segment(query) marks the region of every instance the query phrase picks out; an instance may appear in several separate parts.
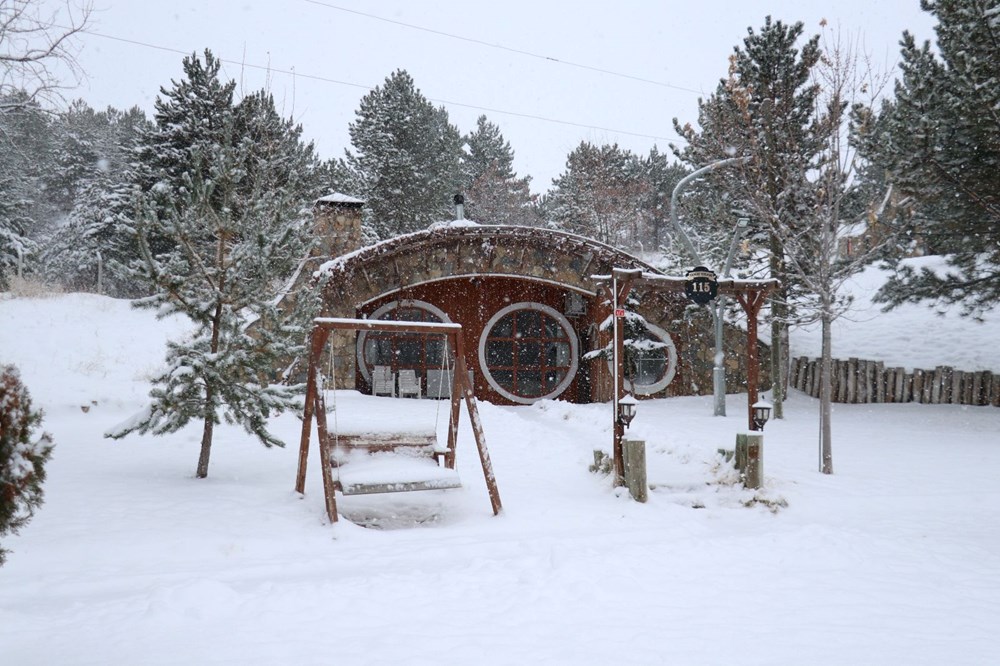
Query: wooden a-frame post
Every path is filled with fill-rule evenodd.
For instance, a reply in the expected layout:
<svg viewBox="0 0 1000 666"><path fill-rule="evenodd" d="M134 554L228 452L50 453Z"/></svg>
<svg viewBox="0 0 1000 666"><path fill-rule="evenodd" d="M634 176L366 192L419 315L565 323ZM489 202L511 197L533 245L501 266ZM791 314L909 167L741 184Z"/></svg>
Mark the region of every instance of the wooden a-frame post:
<svg viewBox="0 0 1000 666"><path fill-rule="evenodd" d="M478 410L468 378L467 366L464 355L464 338L461 325L439 323L330 318L316 318L310 337L310 346L306 393L295 490L302 495L305 491L305 481L313 417L316 421L327 515L331 523L337 522L338 518L331 462L329 452L325 402L318 381L318 374L324 348L332 330L363 330L387 332L407 332L445 335L451 348L455 351L456 362L452 390L447 449L444 460L446 468L454 469L456 462L457 433L461 401L464 397L471 423L494 515L500 514L502 506Z"/></svg>

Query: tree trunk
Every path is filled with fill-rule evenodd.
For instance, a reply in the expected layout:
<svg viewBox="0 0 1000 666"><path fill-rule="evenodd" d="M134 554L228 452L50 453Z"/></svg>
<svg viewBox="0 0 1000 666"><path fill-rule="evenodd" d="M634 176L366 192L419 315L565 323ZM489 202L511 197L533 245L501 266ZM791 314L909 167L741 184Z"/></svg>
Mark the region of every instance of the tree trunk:
<svg viewBox="0 0 1000 666"><path fill-rule="evenodd" d="M787 282L783 263L781 256L783 249L772 233L770 267L771 277L782 280L782 286L771 298L771 348L770 353L772 389L773 419L783 419L784 376L784 347L782 343L787 335Z"/></svg>
<svg viewBox="0 0 1000 666"><path fill-rule="evenodd" d="M215 398L216 391L214 385L206 379L203 433L200 452L196 474L196 478L206 478L208 474L208 468L212 443L216 413ZM213 358L217 355L219 346L223 313L223 301L217 300L215 311L212 321L212 336L210 347Z"/></svg>
<svg viewBox="0 0 1000 666"><path fill-rule="evenodd" d="M214 426L214 392L210 387L206 391L206 409L200 453L196 473L196 478L206 478L208 474L208 469L210 457Z"/></svg>
<svg viewBox="0 0 1000 666"><path fill-rule="evenodd" d="M820 383L820 421L819 470L824 474L832 474L832 374L832 341L831 330L832 318L829 307L824 303L824 310L821 315L822 337Z"/></svg>

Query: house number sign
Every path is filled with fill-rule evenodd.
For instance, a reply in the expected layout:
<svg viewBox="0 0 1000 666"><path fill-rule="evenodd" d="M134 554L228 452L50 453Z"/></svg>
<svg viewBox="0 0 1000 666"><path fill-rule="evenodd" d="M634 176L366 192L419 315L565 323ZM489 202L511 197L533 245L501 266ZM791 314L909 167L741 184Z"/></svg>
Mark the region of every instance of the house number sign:
<svg viewBox="0 0 1000 666"><path fill-rule="evenodd" d="M693 302L700 305L704 305L716 298L718 291L718 283L716 273L703 266L697 266L686 273L685 292L688 299Z"/></svg>

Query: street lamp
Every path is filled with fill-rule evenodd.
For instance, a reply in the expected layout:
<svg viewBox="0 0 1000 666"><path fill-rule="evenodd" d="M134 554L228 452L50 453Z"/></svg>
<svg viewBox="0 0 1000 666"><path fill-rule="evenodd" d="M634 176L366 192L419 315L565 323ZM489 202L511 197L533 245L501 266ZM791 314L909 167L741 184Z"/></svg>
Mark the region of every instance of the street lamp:
<svg viewBox="0 0 1000 666"><path fill-rule="evenodd" d="M757 401L752 405L752 409L754 429L759 431L763 431L765 424L769 420L773 407L771 403L763 399Z"/></svg>
<svg viewBox="0 0 1000 666"><path fill-rule="evenodd" d="M725 296L719 296L716 301L715 308L713 312L715 332L715 349L713 378L714 416L726 416L725 400L726 394L724 338L724 316L726 301ZM726 261L722 273L722 278L728 278L730 274L739 242L749 229L750 218L741 216L737 220Z"/></svg>
<svg viewBox="0 0 1000 666"><path fill-rule="evenodd" d="M637 401L631 394L628 394L618 400L618 420L621 425L627 429L634 418L636 413Z"/></svg>

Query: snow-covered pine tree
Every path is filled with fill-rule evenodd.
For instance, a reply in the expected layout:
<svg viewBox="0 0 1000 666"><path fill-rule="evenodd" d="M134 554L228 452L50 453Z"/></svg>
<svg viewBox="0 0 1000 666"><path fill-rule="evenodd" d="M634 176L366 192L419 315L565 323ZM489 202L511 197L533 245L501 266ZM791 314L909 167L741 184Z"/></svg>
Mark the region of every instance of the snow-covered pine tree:
<svg viewBox="0 0 1000 666"><path fill-rule="evenodd" d="M36 263L37 240L54 222L53 207L48 204L44 194L44 179L52 164L52 140L51 122L43 110L22 91L17 91L0 98L0 108L7 109L0 116L0 288L6 288L10 277L16 270L19 254L23 258L26 272L31 271Z"/></svg>
<svg viewBox="0 0 1000 666"><path fill-rule="evenodd" d="M665 352L669 345L650 332L648 321L637 311L641 304L639 295L633 291L626 297L626 301L622 306L625 310L622 345L623 355L623 378L629 384L634 387L640 374L640 363ZM589 351L583 355L585 360L604 359L610 363L614 357L614 343L612 329L615 317L609 316L600 324L599 329L611 336L607 344L603 347Z"/></svg>
<svg viewBox="0 0 1000 666"><path fill-rule="evenodd" d="M219 76L222 63L206 48L203 61L195 53L182 60L184 78L173 82L172 88L162 88L155 103L154 125L139 138L135 183L142 192L150 194L164 215L171 215L175 207L185 200L186 187L193 180L204 180L217 166L211 162L219 153L214 149L227 141L234 130L234 100L235 81L223 82ZM152 238L150 242L154 253L170 247L163 240ZM195 164L199 164L200 174L191 174Z"/></svg>
<svg viewBox="0 0 1000 666"><path fill-rule="evenodd" d="M37 435L36 431L42 420L42 411L33 409L28 390L22 383L18 371L14 366L2 365L0 369L0 538L15 533L29 521L43 501L42 485L46 477L44 465L50 459L53 446L51 437L46 433ZM7 551L0 547L0 567L4 562Z"/></svg>
<svg viewBox="0 0 1000 666"><path fill-rule="evenodd" d="M477 129L465 137L466 149L463 165L465 177L466 213L469 218L477 222L487 224L510 224L534 226L540 222L535 215L530 188L530 177L518 178L513 168L514 152L496 125L490 122L484 114L477 119Z"/></svg>
<svg viewBox="0 0 1000 666"><path fill-rule="evenodd" d="M132 432L162 434L174 432L193 420L202 421L202 438L196 476L203 479L208 473L214 427L221 419L243 426L266 446L284 444L267 430L268 417L295 406L296 387L270 384L278 360L296 356L305 337L302 329L284 324L272 298L274 277L288 272L303 255L302 230L291 204L280 189L255 187L245 167L253 142L248 136L237 142L230 132L223 132L222 139L204 161L195 153L191 170L182 176L178 203L163 214L163 202L145 196L137 230L144 261L142 276L156 287L153 295L136 303L141 307L157 308L160 314L182 313L198 327L190 339L168 344L168 369L154 380L151 404L145 411L106 434L118 439ZM171 240L172 251L156 254L149 240L154 237ZM246 327L256 320L252 336Z"/></svg>
<svg viewBox="0 0 1000 666"><path fill-rule="evenodd" d="M674 119L675 130L689 143L683 150L674 149L680 159L696 168L733 157L749 157L743 165L720 169L704 180L727 206L742 209L768 231L770 274L782 281L782 290L772 298L772 382L775 389L775 416L780 418L789 322L794 313L789 308L800 282L786 270L786 251L781 238L796 234L815 189L807 174L823 148L822 137L818 136L816 110L818 87L810 78L820 58L818 34L798 46L803 33L803 23L788 25L767 17L759 33L750 28L742 46L734 48L728 78L721 81L714 95L699 104L699 131ZM731 225L732 216L725 217L725 224Z"/></svg>
<svg viewBox="0 0 1000 666"><path fill-rule="evenodd" d="M645 205L650 191L649 181L645 178L643 161L630 151L620 148L617 144L597 146L584 141L568 155L565 172L553 180L553 186L547 197L546 206L550 219L557 228L587 236L616 247L632 249L637 247L649 213Z"/></svg>
<svg viewBox="0 0 1000 666"><path fill-rule="evenodd" d="M82 131L65 131L61 161L75 177L65 179L66 186L74 191L67 222L46 239L41 257L46 280L79 290L90 290L96 287L99 255L101 262L103 292L116 297L135 297L143 294L144 286L134 281L128 266L140 258L133 225L134 156L140 133L150 130L150 124L141 110L136 107L124 112L113 108L93 113L75 105L81 116L90 120ZM81 143L83 151L75 152L68 148Z"/></svg>
<svg viewBox="0 0 1000 666"><path fill-rule="evenodd" d="M891 183L913 201L914 213L911 230L922 236L929 252L948 254L948 269L937 272L927 269L917 272L905 264L896 266L897 271L878 296L891 307L908 301L927 300L945 306L961 304L964 314L975 316L1000 301L1000 92L1000 7L995 0L922 0L922 8L938 17L936 50L927 41L920 47L910 33L903 33L901 59L902 79L896 85L895 99L884 104L865 144L865 155L884 168Z"/></svg>
<svg viewBox="0 0 1000 666"><path fill-rule="evenodd" d="M398 70L362 99L354 121L349 127L353 149L346 152L346 164L355 174L361 190L358 194L367 201L367 210L372 227L381 239L423 229L431 224L452 217L452 197L460 190L462 182L462 140L459 131L450 123L444 107L435 108L415 86L412 78L405 70Z"/></svg>
<svg viewBox="0 0 1000 666"><path fill-rule="evenodd" d="M197 477L207 476L214 426L221 416L253 433L267 446L282 444L267 429L267 417L293 405L295 389L269 384L278 361L294 357L305 338L304 330L289 322L275 307L275 289L305 255L306 231L298 212L316 194L315 161L312 147L301 142L301 128L277 115L270 94L255 93L236 106L232 104L233 84L218 81L219 62L207 51L204 66L194 56L183 61L187 77L157 101L156 127L144 136L138 153L142 159L135 182L143 186L135 227L143 260L136 276L151 285L155 292L137 305L187 315L198 327L192 339L168 345L168 370L156 379L152 404L144 413L108 434L118 438L133 432L161 434L175 431L193 419L202 420L203 432Z"/></svg>
<svg viewBox="0 0 1000 666"><path fill-rule="evenodd" d="M665 249L665 244L670 236L670 203L673 192L678 182L688 174L689 170L683 166L669 161L667 153L661 153L655 145L645 160L646 177L649 187L645 207L647 211L648 230L642 242L650 251L659 251Z"/></svg>

